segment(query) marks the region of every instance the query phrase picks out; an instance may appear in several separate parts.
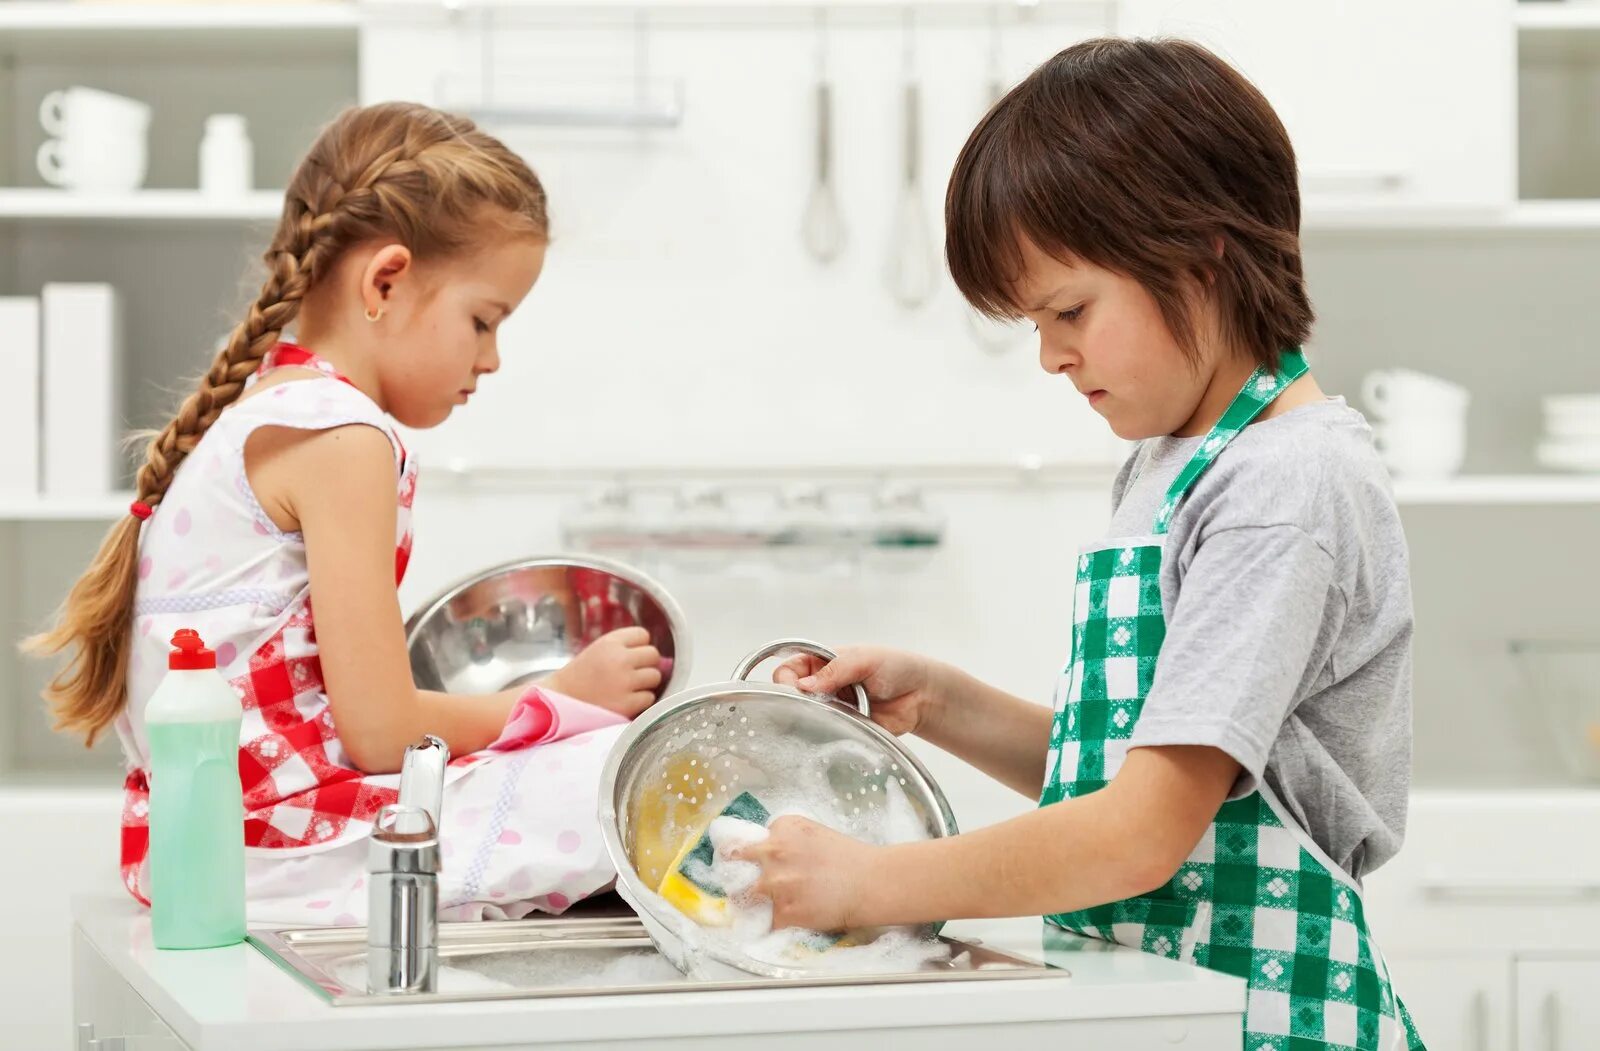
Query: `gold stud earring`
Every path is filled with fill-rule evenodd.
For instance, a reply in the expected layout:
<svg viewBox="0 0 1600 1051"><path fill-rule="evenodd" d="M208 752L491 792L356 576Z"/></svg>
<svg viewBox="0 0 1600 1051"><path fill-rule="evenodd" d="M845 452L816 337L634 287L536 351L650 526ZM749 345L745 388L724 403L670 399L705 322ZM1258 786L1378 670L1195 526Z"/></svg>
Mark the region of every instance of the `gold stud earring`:
<svg viewBox="0 0 1600 1051"><path fill-rule="evenodd" d="M384 313L383 307L378 309L365 311L366 320L374 323L381 319Z"/></svg>

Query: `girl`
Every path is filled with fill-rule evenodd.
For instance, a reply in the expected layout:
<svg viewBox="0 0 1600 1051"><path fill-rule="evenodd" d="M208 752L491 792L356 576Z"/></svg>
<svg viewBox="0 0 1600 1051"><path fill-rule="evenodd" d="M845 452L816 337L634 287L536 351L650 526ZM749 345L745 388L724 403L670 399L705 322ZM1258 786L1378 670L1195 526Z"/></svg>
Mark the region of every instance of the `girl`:
<svg viewBox="0 0 1600 1051"><path fill-rule="evenodd" d="M659 656L640 627L605 635L538 689L470 697L420 691L411 680L396 589L411 551L410 514L417 469L393 421L418 429L442 423L499 364L496 332L540 276L547 238L546 201L540 182L522 159L465 120L416 105L388 104L345 112L321 134L289 183L284 211L265 257L269 274L252 306L178 413L149 443L129 516L112 528L92 566L71 590L53 630L31 641L35 653L73 652L47 693L64 728L94 736L114 724L127 758L121 866L128 890L145 902L149 751L142 709L166 670L167 641L179 627L196 627L243 698L240 771L245 793L248 909L251 922L363 923L363 839L380 807L395 800L403 749L427 732L444 738L453 755L443 812L441 904L453 918L518 917L538 908L558 912L613 878L593 819L600 767L619 725L649 704L660 681Z"/></svg>
<svg viewBox="0 0 1600 1051"><path fill-rule="evenodd" d="M947 262L962 294L982 312L1035 321L1044 371L1065 378L1122 438L1142 440L1114 483L1112 528L1078 558L1070 652L1051 712L928 659L874 648L846 648L832 664L801 658L780 668L778 678L821 693L863 682L886 729L918 734L1041 803L1035 812L969 835L877 849L802 819L784 818L741 856L760 863L776 926L838 928L1037 913L1065 929L1235 974L1249 982L1244 1048L1421 1048L1365 922L1359 881L1394 855L1403 835L1409 777L1411 600L1402 527L1364 420L1340 399L1324 396L1299 349L1312 323L1298 249L1299 204L1292 146L1268 102L1239 74L1199 46L1179 41L1095 40L1067 49L1034 72L982 119L958 158L946 196Z"/></svg>

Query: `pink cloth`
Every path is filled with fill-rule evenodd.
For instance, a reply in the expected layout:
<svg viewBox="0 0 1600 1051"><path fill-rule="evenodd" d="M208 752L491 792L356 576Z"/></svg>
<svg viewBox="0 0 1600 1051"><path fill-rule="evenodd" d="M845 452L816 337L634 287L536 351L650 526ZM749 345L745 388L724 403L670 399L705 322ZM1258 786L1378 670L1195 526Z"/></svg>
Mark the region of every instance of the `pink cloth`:
<svg viewBox="0 0 1600 1051"><path fill-rule="evenodd" d="M628 722L623 716L605 709L538 686L531 686L521 696L512 710L500 736L486 748L491 751L509 751L557 741Z"/></svg>

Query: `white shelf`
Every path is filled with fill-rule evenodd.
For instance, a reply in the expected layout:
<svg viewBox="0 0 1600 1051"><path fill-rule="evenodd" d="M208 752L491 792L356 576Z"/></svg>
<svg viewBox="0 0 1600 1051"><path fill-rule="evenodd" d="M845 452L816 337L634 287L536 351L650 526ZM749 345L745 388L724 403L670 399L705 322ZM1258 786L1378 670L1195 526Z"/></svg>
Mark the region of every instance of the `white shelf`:
<svg viewBox="0 0 1600 1051"><path fill-rule="evenodd" d="M1303 233L1435 231L1445 233L1522 233L1579 234L1600 231L1600 199L1564 199L1560 200L1524 200L1505 208L1468 210L1444 208L1343 209L1330 207L1307 207L1303 223Z"/></svg>
<svg viewBox="0 0 1600 1051"><path fill-rule="evenodd" d="M1525 229L1547 229L1600 230L1600 200L1578 199L1556 200L1522 201L1513 209L1515 226Z"/></svg>
<svg viewBox="0 0 1600 1051"><path fill-rule="evenodd" d="M298 32L353 31L360 22L356 4L343 2L267 4L192 3L95 3L89 2L12 0L0 3L0 37L13 34L149 31L294 30Z"/></svg>
<svg viewBox="0 0 1600 1051"><path fill-rule="evenodd" d="M1550 475L1515 476L1469 475L1436 481L1396 481L1395 494L1398 503L1408 506L1582 504L1600 504L1600 475Z"/></svg>
<svg viewBox="0 0 1600 1051"><path fill-rule="evenodd" d="M36 521L45 522L68 521L111 521L127 513L134 496L130 491L103 495L65 498L41 496L32 497L0 494L0 521Z"/></svg>
<svg viewBox="0 0 1600 1051"><path fill-rule="evenodd" d="M115 193L38 188L0 188L0 220L54 220L228 222L275 220L282 211L282 191L260 190L238 198L214 197L195 190L152 189ZM1373 209L1308 208L1304 220L1305 233L1438 231L1443 232L1600 232L1600 199L1527 201L1499 210L1397 208Z"/></svg>
<svg viewBox="0 0 1600 1051"><path fill-rule="evenodd" d="M1539 0L1539 2L1520 2L1515 4L1515 20L1519 29L1530 31L1561 31L1570 30L1587 31L1600 30L1600 4L1581 0Z"/></svg>
<svg viewBox="0 0 1600 1051"><path fill-rule="evenodd" d="M257 191L243 197L222 197L207 195L194 190L144 190L121 193L84 192L54 189L0 188L0 219L219 222L245 222L277 219L283 208L282 191Z"/></svg>
<svg viewBox="0 0 1600 1051"><path fill-rule="evenodd" d="M158 221L191 221L198 222L275 220L282 211L282 191L258 190L240 198L218 198L194 190L152 189L121 193L83 192L43 188L0 188L0 219ZM1308 208L1303 225L1306 233L1351 231L1532 232L1569 232L1600 231L1600 201L1596 200L1525 201L1502 210L1420 209L1414 208L1366 209Z"/></svg>

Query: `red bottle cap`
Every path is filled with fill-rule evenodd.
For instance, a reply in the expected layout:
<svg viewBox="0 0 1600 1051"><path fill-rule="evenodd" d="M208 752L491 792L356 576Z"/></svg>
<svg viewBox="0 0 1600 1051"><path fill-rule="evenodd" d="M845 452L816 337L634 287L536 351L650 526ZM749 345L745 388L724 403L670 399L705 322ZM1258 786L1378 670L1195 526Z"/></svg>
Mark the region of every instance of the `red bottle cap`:
<svg viewBox="0 0 1600 1051"><path fill-rule="evenodd" d="M213 669L217 666L215 652L207 648L198 633L194 629L184 628L177 631L170 642L173 648L169 655L169 670L188 670Z"/></svg>

